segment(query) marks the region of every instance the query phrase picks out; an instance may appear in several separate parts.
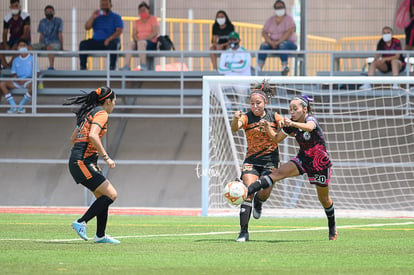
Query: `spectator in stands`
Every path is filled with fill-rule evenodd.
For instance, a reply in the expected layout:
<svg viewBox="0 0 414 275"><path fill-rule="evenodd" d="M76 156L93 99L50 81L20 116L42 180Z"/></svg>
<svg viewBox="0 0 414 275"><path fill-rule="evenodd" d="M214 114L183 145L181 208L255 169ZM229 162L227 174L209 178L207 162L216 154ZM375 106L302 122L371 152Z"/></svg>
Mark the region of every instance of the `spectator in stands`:
<svg viewBox="0 0 414 275"><path fill-rule="evenodd" d="M221 74L228 76L251 76L251 54L244 49L240 44L240 38L238 32L231 32L229 35L229 48L225 52L221 54L219 62L218 71ZM227 98L226 102L230 102L227 107L229 110L231 107L229 96L237 97L240 106L246 103L244 100L247 96L249 89L249 85L241 85L237 83L229 83L232 84L228 87L224 87L225 94L223 95Z"/></svg>
<svg viewBox="0 0 414 275"><path fill-rule="evenodd" d="M275 15L272 16L265 22L262 33L263 37L266 40L260 46L260 50L273 50L279 51L297 50L297 42L296 25L292 17L286 13L286 7L284 1L278 0L274 3ZM281 60L283 68L281 74L286 76L289 72L288 61L288 54L278 54ZM258 69L262 70L266 59L268 54L263 53L258 55Z"/></svg>
<svg viewBox="0 0 414 275"><path fill-rule="evenodd" d="M228 49L229 43L228 44L229 34L235 30L234 26L228 16L226 12L222 10L218 10L216 14L215 22L212 28L212 44L209 50L224 50ZM212 53L210 56L212 65L214 70L218 70L217 61L217 54Z"/></svg>
<svg viewBox="0 0 414 275"><path fill-rule="evenodd" d="M383 54L376 54L374 61L370 64L368 72L368 76L374 76L377 69L384 73L392 71L393 76L398 76L400 72L404 70L406 65L404 59L403 55L399 53L395 54L385 53ZM382 37L378 42L376 50L379 51L398 51L402 50L400 41L392 36L393 32L391 27L385 26L382 30ZM367 83L361 86L360 89L367 89L371 88L371 85ZM399 88L398 84L394 83L393 85L393 89L397 89Z"/></svg>
<svg viewBox="0 0 414 275"><path fill-rule="evenodd" d="M16 42L18 51L22 53L14 59L12 65L11 72L17 79L13 81L6 81L0 82L0 87L1 91L11 106L7 113L25 113L25 109L23 106L31 99L32 91L32 81L26 78L32 78L33 72L33 56L27 53L28 49L28 43L25 39L20 39ZM28 90L18 106L9 90L16 88L27 88ZM38 77L40 72L37 63L36 66L36 70Z"/></svg>
<svg viewBox="0 0 414 275"><path fill-rule="evenodd" d="M231 32L229 35L229 41L228 39L229 48L223 53L221 55L218 69L219 73L229 76L233 75L240 76L251 76L251 71L250 67L251 63L251 57L250 53L245 50L240 44L240 38L238 32Z"/></svg>
<svg viewBox="0 0 414 275"><path fill-rule="evenodd" d="M63 29L63 23L62 19L58 17L54 17L55 11L53 6L47 5L44 10L45 16L39 23L38 29L39 37L39 43L34 44L32 45L34 50L43 50L54 51L63 50L63 37L62 33ZM53 53L48 55L49 61L49 66L48 70L54 70L54 57Z"/></svg>
<svg viewBox="0 0 414 275"><path fill-rule="evenodd" d="M405 50L414 50L414 8L414 0L410 0L410 7L409 11L411 20L410 24L406 27L405 26L406 43Z"/></svg>
<svg viewBox="0 0 414 275"><path fill-rule="evenodd" d="M94 11L88 20L85 25L85 30L93 29L93 35L91 39L81 41L79 48L80 51L107 50L119 50L120 46L120 36L123 30L123 22L121 16L111 11L112 5L111 0L100 0L100 10ZM80 70L87 70L87 60L88 54L80 54ZM112 53L110 56L110 70L115 70L117 55Z"/></svg>
<svg viewBox="0 0 414 275"><path fill-rule="evenodd" d="M3 33L2 37L3 41L0 45L0 50L17 50L17 41L20 39L25 39L29 46L31 41L30 32L30 17L28 13L21 10L20 0L10 0L10 11L4 18L4 22ZM5 68L10 68L14 57L13 56L12 60L8 63L4 55L0 53L1 65ZM33 49L30 46L29 49Z"/></svg>
<svg viewBox="0 0 414 275"><path fill-rule="evenodd" d="M133 30L132 35L132 40L129 44L127 50L131 51L136 50L142 51L149 50L149 51L157 49L157 39L159 35L159 24L156 16L149 14L150 6L145 2L141 2L138 7L138 11L140 18L134 22ZM146 61L146 53L139 53L140 65L140 70L147 70ZM131 54L125 54L125 64L122 70L131 70L130 66Z"/></svg>

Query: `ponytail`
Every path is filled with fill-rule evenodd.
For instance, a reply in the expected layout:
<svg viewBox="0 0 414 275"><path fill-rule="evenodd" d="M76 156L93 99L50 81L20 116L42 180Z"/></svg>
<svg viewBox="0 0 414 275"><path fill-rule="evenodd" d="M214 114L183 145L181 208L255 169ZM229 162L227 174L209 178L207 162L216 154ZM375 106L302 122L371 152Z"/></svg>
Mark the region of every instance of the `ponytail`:
<svg viewBox="0 0 414 275"><path fill-rule="evenodd" d="M88 93L81 91L86 94L83 95L66 99L66 102L62 105L82 105L78 110L74 112L77 118L77 125L80 126L85 119L88 113L92 110L99 105L103 105L106 99L113 99L115 95L114 91L108 87L102 87Z"/></svg>

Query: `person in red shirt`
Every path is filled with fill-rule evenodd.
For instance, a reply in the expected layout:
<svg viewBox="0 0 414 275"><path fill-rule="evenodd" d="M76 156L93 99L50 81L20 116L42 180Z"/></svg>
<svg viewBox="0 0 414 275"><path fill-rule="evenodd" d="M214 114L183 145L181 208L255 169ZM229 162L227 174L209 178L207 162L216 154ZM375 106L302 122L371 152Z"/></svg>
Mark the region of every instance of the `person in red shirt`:
<svg viewBox="0 0 414 275"><path fill-rule="evenodd" d="M141 2L138 7L138 10L140 18L134 22L133 30L132 35L133 35L132 40L129 44L127 50L134 51L132 50L146 51L157 50L157 39L159 35L159 24L156 16L149 14L150 6L145 2ZM146 57L146 53L139 53L140 65L140 70L147 70ZM131 54L125 54L125 64L122 70L131 70L130 66Z"/></svg>
<svg viewBox="0 0 414 275"><path fill-rule="evenodd" d="M22 38L28 42L28 49L32 50L30 44L31 40L30 31L30 17L28 13L21 10L20 0L10 0L10 12L5 15L3 25L4 23L2 38L3 43L0 43L0 50L17 50L17 41ZM1 65L5 68L10 68L14 57L9 63L3 54L0 54Z"/></svg>
<svg viewBox="0 0 414 275"><path fill-rule="evenodd" d="M393 54L387 53L382 54L376 54L374 61L370 64L368 72L368 76L374 76L377 69L384 73L392 71L393 76L398 76L400 72L404 70L406 65L403 55L399 53ZM402 50L401 43L398 39L392 37L393 32L391 27L385 26L382 30L382 37L379 41L377 45L377 51L398 51ZM372 88L370 84L365 84L360 87L360 89L368 89ZM394 83L393 85L393 89L397 89L399 88L398 84Z"/></svg>

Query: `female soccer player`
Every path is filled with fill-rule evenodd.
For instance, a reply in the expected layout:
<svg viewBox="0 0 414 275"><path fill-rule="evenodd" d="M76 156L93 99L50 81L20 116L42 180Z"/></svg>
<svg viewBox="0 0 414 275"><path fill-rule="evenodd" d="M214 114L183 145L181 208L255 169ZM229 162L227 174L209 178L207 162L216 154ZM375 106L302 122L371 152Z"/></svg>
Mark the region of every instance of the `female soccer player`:
<svg viewBox="0 0 414 275"><path fill-rule="evenodd" d="M266 80L250 91L250 106L251 110L244 115L240 111L236 111L231 124L232 131L235 132L243 128L247 139L247 151L242 168L242 173L241 177L244 184L248 186L259 179L262 176L270 173L271 169L279 166L279 157L278 144L272 141L269 135L267 135L263 126L259 125L260 120L266 120L269 128L276 129L282 127L283 118L275 112L266 109L267 101L275 92L273 88L269 85ZM253 193L241 204L240 213L240 233L236 241L241 242L249 241L248 225L252 209L252 199L253 201L253 218L260 219L262 208L262 203L267 200L270 195L273 186L270 186L255 194L253 199Z"/></svg>
<svg viewBox="0 0 414 275"><path fill-rule="evenodd" d="M90 190L95 195L96 199L83 216L72 223L72 227L81 238L87 241L86 225L92 218L96 217L97 221L97 227L94 239L95 243L110 243L117 244L121 242L105 234L108 215L108 207L117 198L117 192L111 183L103 175L97 163L99 153L110 169L115 167L115 163L108 155L102 144L101 139L105 134L107 130L108 115L113 111L116 99L115 93L110 87L102 87L85 95L69 99L64 105L82 104L76 114L77 120L76 127L71 137L71 141L73 145L69 161L69 170L76 183L81 184Z"/></svg>
<svg viewBox="0 0 414 275"><path fill-rule="evenodd" d="M323 132L317 120L312 114L310 103L311 99L306 96L301 96L293 98L290 103L290 110L291 118L284 118L284 128L276 134L271 124L263 119L260 124L264 126L267 132L274 142L279 143L289 135L294 136L300 147L299 152L294 158L277 169L273 169L271 174L267 175L253 183L248 188L248 194L252 194L262 189L267 189L272 186L275 182L286 178L300 175L306 173L308 176L310 183L315 185L319 200L325 210L326 215L328 219L329 235L329 240L336 240L337 236L333 201L329 195L329 188L331 173L330 168L332 164L327 151L325 139Z"/></svg>

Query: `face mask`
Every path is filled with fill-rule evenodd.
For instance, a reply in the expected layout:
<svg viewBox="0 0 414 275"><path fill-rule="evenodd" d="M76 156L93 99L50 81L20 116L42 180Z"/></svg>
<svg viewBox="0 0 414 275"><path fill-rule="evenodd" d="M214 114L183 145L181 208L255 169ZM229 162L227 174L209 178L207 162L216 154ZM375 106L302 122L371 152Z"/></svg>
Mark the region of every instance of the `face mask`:
<svg viewBox="0 0 414 275"><path fill-rule="evenodd" d="M28 52L28 51L27 47L21 47L21 49L20 47L18 51L22 53Z"/></svg>
<svg viewBox="0 0 414 275"><path fill-rule="evenodd" d="M232 49L237 48L239 46L239 42L231 42L230 44L229 42L229 47Z"/></svg>
<svg viewBox="0 0 414 275"><path fill-rule="evenodd" d="M226 18L217 18L216 20L219 25L224 25L226 21Z"/></svg>
<svg viewBox="0 0 414 275"><path fill-rule="evenodd" d="M285 9L276 9L275 12L276 16L281 17L285 15Z"/></svg>
<svg viewBox="0 0 414 275"><path fill-rule="evenodd" d="M49 18L49 20L53 18L53 13L46 13L45 15L48 20Z"/></svg>
<svg viewBox="0 0 414 275"><path fill-rule="evenodd" d="M144 13L139 13L140 18L145 20L146 19L149 17L149 13L147 12L142 12Z"/></svg>
<svg viewBox="0 0 414 275"><path fill-rule="evenodd" d="M385 42L387 42L391 41L392 37L392 34L390 33L386 33L388 34L383 34L383 36L382 37Z"/></svg>
<svg viewBox="0 0 414 275"><path fill-rule="evenodd" d="M15 15L19 14L20 10L18 9L11 9L11 13L14 15Z"/></svg>

